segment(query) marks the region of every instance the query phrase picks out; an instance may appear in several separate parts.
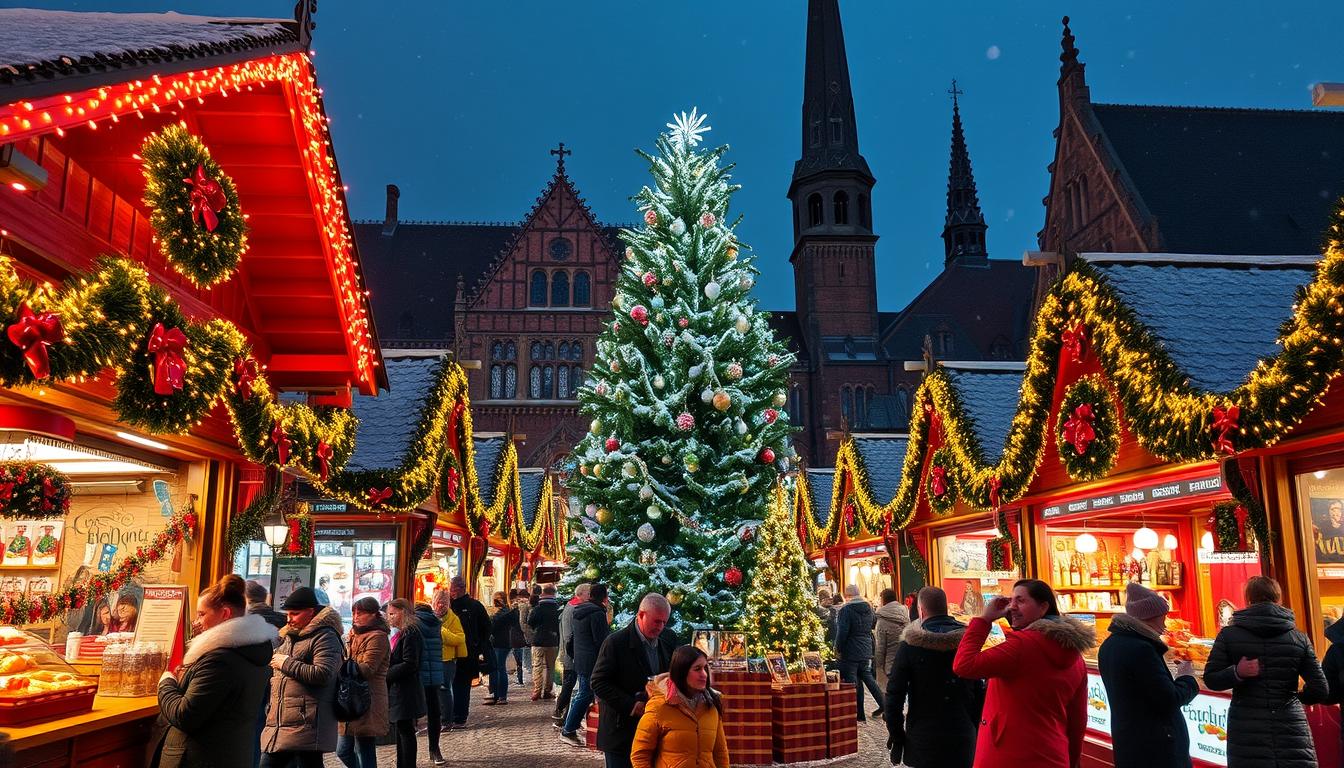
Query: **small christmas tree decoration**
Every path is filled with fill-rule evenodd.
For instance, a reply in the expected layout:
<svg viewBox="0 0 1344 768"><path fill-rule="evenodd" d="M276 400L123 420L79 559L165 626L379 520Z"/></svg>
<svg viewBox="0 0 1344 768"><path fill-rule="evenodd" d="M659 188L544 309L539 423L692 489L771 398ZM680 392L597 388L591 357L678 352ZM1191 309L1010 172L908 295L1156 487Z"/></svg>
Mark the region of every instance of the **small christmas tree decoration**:
<svg viewBox="0 0 1344 768"><path fill-rule="evenodd" d="M634 259L635 255L634 248L627 246L624 251L626 260L630 260Z"/></svg>
<svg viewBox="0 0 1344 768"><path fill-rule="evenodd" d="M736 362L732 362L727 367L725 373L727 378L732 381L740 380L743 376L743 368L741 364Z"/></svg>
<svg viewBox="0 0 1344 768"><path fill-rule="evenodd" d="M694 428L695 424L694 416L688 412L682 412L677 416L676 423L679 430L684 431L689 431Z"/></svg>
<svg viewBox="0 0 1344 768"><path fill-rule="evenodd" d="M783 408L787 402L787 394L782 390L775 394L772 400L772 404L777 408Z"/></svg>
<svg viewBox="0 0 1344 768"><path fill-rule="evenodd" d="M689 325L689 319L685 317L680 317L677 322L678 326L683 329L687 328Z"/></svg>
<svg viewBox="0 0 1344 768"><path fill-rule="evenodd" d="M602 526L609 526L612 522L614 517L612 512L609 508L603 507L597 507L595 513L595 520Z"/></svg>
<svg viewBox="0 0 1344 768"><path fill-rule="evenodd" d="M632 462L625 462L622 467L622 474L629 479L635 477L638 472L638 467Z"/></svg>
<svg viewBox="0 0 1344 768"><path fill-rule="evenodd" d="M771 448L767 447L761 450L759 457L761 463L770 464L774 462L775 458L775 453Z"/></svg>
<svg viewBox="0 0 1344 768"><path fill-rule="evenodd" d="M670 604L674 607L680 606L682 604L684 597L684 593L679 589L672 589L666 594L666 598Z"/></svg>
<svg viewBox="0 0 1344 768"><path fill-rule="evenodd" d="M656 535L654 527L649 523L646 522L640 525L637 530L637 538L644 543L648 543L652 541Z"/></svg>
<svg viewBox="0 0 1344 768"><path fill-rule="evenodd" d="M630 314L631 318L637 322L642 326L647 326L649 321L648 318L648 311L643 305L637 305L631 309Z"/></svg>
<svg viewBox="0 0 1344 768"><path fill-rule="evenodd" d="M584 577L590 581L596 580L599 576L600 572L596 566L590 566L584 569Z"/></svg>
<svg viewBox="0 0 1344 768"><path fill-rule="evenodd" d="M658 221L658 217L656 212L651 209L645 212L644 216L644 220L647 225L651 227L656 225Z"/></svg>
<svg viewBox="0 0 1344 768"><path fill-rule="evenodd" d="M772 424L778 419L778 412L773 408L768 408L763 411L763 419L765 424Z"/></svg>
<svg viewBox="0 0 1344 768"><path fill-rule="evenodd" d="M744 276L739 279L739 286L742 291L749 291L754 285L754 279L749 276Z"/></svg>
<svg viewBox="0 0 1344 768"><path fill-rule="evenodd" d="M725 252L726 257L731 261L736 259L738 255L739 251L736 245L729 245Z"/></svg>
<svg viewBox="0 0 1344 768"><path fill-rule="evenodd" d="M595 419L590 422L590 426L589 431L593 434L598 434L602 431L603 427L601 420Z"/></svg>
<svg viewBox="0 0 1344 768"><path fill-rule="evenodd" d="M735 328L739 334L747 334L750 330L750 320L744 315L738 315L735 321Z"/></svg>
<svg viewBox="0 0 1344 768"><path fill-rule="evenodd" d="M658 282L655 273L648 271L643 274L642 279L643 284L648 288L653 288Z"/></svg>
<svg viewBox="0 0 1344 768"><path fill-rule="evenodd" d="M704 295L712 301L717 299L722 291L719 282L711 281L704 286Z"/></svg>
<svg viewBox="0 0 1344 768"><path fill-rule="evenodd" d="M660 390L665 387L665 378L660 374L658 374L653 377L652 383L654 388Z"/></svg>
<svg viewBox="0 0 1344 768"><path fill-rule="evenodd" d="M621 446L619 439L613 436L606 439L604 443L605 450L609 453L616 452Z"/></svg>
<svg viewBox="0 0 1344 768"><path fill-rule="evenodd" d="M651 504L646 509L646 516L651 520L658 520L662 518L663 514L662 508L655 504Z"/></svg>
<svg viewBox="0 0 1344 768"><path fill-rule="evenodd" d="M641 550L639 558L641 565L649 566L656 565L657 557L653 550Z"/></svg>
<svg viewBox="0 0 1344 768"><path fill-rule="evenodd" d="M652 487L646 484L640 487L639 498L646 501L652 498L654 494Z"/></svg>

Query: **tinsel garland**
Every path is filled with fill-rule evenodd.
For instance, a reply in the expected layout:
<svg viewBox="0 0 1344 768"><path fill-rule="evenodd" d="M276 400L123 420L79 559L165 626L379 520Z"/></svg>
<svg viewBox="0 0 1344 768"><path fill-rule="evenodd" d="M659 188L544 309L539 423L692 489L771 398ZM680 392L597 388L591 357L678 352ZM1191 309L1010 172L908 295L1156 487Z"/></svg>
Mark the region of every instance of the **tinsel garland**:
<svg viewBox="0 0 1344 768"><path fill-rule="evenodd" d="M182 124L173 124L147 138L140 151L145 182L144 200L152 214L150 219L160 251L172 266L196 286L207 287L230 278L247 248L247 226L233 181L214 160L207 147Z"/></svg>
<svg viewBox="0 0 1344 768"><path fill-rule="evenodd" d="M930 577L930 571L928 561L923 555L913 537L907 535L904 544L904 548L910 561L912 567L920 577L923 583L927 585Z"/></svg>
<svg viewBox="0 0 1344 768"><path fill-rule="evenodd" d="M162 559L178 544L191 541L197 525L197 517L189 504L185 509L175 514L165 528L156 535L148 547L140 547L126 557L111 572L94 574L84 581L57 592L34 596L23 595L13 599L0 598L0 624L30 624L61 617L68 612L82 607L120 589L149 565Z"/></svg>
<svg viewBox="0 0 1344 768"><path fill-rule="evenodd" d="M46 464L26 461L0 461L0 518L17 519L40 519L62 517L68 512L71 492L70 480L66 475Z"/></svg>
<svg viewBox="0 0 1344 768"><path fill-rule="evenodd" d="M1096 374L1079 378L1065 390L1057 415L1056 444L1061 461L1070 477L1081 482L1099 479L1106 476L1115 465L1120 442L1120 428L1110 392L1102 378ZM1085 436L1077 434L1086 430Z"/></svg>
<svg viewBox="0 0 1344 768"><path fill-rule="evenodd" d="M956 503L958 490L953 459L950 449L940 447L930 459L928 477L926 481L926 497L933 512L938 515L945 515L951 512Z"/></svg>

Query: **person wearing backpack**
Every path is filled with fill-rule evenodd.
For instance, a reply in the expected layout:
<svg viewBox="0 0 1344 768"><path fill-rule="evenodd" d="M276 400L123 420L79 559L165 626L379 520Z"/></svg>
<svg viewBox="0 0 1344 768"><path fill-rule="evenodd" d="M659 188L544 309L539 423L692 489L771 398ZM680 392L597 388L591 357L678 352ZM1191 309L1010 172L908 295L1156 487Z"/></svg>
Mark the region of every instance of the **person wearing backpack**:
<svg viewBox="0 0 1344 768"><path fill-rule="evenodd" d="M363 679L367 683L370 695L369 708L358 719L341 724L336 754L347 768L377 768L375 748L377 738L386 732L388 721L388 691L386 678L390 663L389 625L382 616L376 598L366 596L352 603L352 629L346 638L349 659L355 662Z"/></svg>
<svg viewBox="0 0 1344 768"><path fill-rule="evenodd" d="M261 768L288 768L295 760L303 768L320 768L323 763L322 754L336 750L337 723L333 709L337 679L344 659L343 624L339 614L329 607L320 606L313 588L301 587L290 594L281 607L289 618L286 632L270 663L273 673L271 682L269 710L261 738L263 752Z"/></svg>

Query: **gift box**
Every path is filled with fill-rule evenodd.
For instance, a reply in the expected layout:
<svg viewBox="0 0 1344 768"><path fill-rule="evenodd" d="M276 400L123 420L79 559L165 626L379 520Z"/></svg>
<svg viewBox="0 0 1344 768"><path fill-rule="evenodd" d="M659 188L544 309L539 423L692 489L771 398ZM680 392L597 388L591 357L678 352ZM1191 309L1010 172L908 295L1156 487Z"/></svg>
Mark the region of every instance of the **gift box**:
<svg viewBox="0 0 1344 768"><path fill-rule="evenodd" d="M591 750L597 750L597 736L599 725L599 707L596 701L591 704L586 717L586 740L587 748Z"/></svg>
<svg viewBox="0 0 1344 768"><path fill-rule="evenodd" d="M827 725L826 685L821 683L799 683L775 689L772 699L772 735L774 758L777 762L790 763L826 759L828 746Z"/></svg>
<svg viewBox="0 0 1344 768"><path fill-rule="evenodd" d="M773 695L770 674L732 671L715 673L712 684L722 697L724 729L733 765L768 765L774 762L772 729Z"/></svg>
<svg viewBox="0 0 1344 768"><path fill-rule="evenodd" d="M837 689L828 689L826 693L826 708L828 741L827 754L832 758L845 756L858 753L858 736L857 717L858 711L856 685L851 683L840 683Z"/></svg>

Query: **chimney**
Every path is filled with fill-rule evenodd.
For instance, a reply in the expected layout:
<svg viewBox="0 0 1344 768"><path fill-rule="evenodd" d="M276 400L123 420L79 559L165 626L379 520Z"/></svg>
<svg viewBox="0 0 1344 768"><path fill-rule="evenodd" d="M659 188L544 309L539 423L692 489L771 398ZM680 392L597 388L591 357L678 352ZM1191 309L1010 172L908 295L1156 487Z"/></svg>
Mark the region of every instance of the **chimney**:
<svg viewBox="0 0 1344 768"><path fill-rule="evenodd" d="M386 209L384 225L381 235L385 237L390 237L395 231L398 220L398 202L400 194L399 188L394 184L388 184L386 188Z"/></svg>

